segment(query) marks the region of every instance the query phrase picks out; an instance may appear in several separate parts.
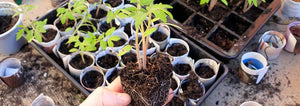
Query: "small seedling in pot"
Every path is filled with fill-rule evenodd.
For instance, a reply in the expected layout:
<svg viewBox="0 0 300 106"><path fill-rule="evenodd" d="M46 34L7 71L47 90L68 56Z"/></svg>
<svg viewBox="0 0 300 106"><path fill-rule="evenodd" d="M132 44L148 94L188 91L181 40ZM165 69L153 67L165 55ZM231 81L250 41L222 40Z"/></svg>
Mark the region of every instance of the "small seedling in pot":
<svg viewBox="0 0 300 106"><path fill-rule="evenodd" d="M21 28L17 34L16 40L18 40L22 37L25 32L26 35L25 39L26 38L28 42L30 42L34 39L35 39L39 42L42 42L42 39L49 39L43 36L43 35L46 31L44 27L47 23L47 19L46 19L43 21L34 21L34 22L29 19L28 12L36 7L32 5L23 5L19 6L19 9L16 10L22 10L17 12L13 15L13 17L17 16L22 13L25 17L24 21L24 25L18 25L18 27L22 27Z"/></svg>

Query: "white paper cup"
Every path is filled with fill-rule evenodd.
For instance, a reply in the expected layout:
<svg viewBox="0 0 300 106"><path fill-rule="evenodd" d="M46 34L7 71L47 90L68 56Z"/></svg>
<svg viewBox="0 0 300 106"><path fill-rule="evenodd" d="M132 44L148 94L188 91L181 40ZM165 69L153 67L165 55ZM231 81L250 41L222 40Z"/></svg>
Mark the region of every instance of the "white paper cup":
<svg viewBox="0 0 300 106"><path fill-rule="evenodd" d="M200 77L197 73L196 75L197 75L199 80L207 87L211 86L216 79L216 77L218 73L220 65L221 64L219 64L214 60L206 58L202 59L201 59L197 61L196 60L194 71L196 74L196 71L200 71L195 69L197 68L198 66L199 68L201 63L205 64L211 68L214 72L214 75L212 77L208 78L204 78Z"/></svg>

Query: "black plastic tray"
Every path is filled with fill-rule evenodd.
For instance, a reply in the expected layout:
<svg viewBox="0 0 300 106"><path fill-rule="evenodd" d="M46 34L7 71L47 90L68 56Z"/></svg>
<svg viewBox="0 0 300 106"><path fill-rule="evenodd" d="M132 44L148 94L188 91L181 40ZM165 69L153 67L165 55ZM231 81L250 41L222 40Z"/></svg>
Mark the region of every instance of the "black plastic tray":
<svg viewBox="0 0 300 106"><path fill-rule="evenodd" d="M228 72L228 70L227 66L217 59L208 53L200 47L194 43L192 42L187 38L183 36L181 36L179 32L174 30L175 29L171 28L171 37L174 38L179 38L184 40L188 43L190 48L190 52L189 56L196 60L203 58L210 58L215 60L220 63L221 63L220 67L219 72L217 75L216 80L209 88L206 88L206 92L204 96L203 96L198 104L199 106L210 94L219 84L224 79ZM80 85L79 80L80 79L76 79L70 75L70 73L68 69L64 69L63 67L62 61L53 54L48 54L39 47L36 43L32 42L30 44L39 52L51 63L69 79L76 87L86 95L88 96L91 93L85 89ZM40 20L48 19L48 24L52 24L55 19L57 18L56 15L56 9L52 10L44 16L39 19Z"/></svg>
<svg viewBox="0 0 300 106"><path fill-rule="evenodd" d="M241 13L239 6L243 6L243 0L232 0L236 2L237 6L234 6L230 3L229 6L226 6L219 1L218 2L212 11L216 8L225 12L223 12L218 15L224 15L220 18L213 18L209 13L205 12L204 13L205 9L199 9L200 5L198 3L194 3L194 7L184 2L186 0L155 0L156 4L160 2L172 5L174 9L170 9L172 14L173 12L174 20L169 20L168 22L175 24L183 28L183 30L177 29L183 35L215 56L223 61L226 61L232 58L237 57L246 46L253 37L260 29L266 22L279 8L281 4L281 0L266 0L266 3L262 3L257 7L252 7L249 11L253 12L253 14L247 13ZM234 45L230 49L219 46L211 40L215 35L215 33L220 30L224 30L223 34L227 32L231 39L236 39ZM236 28L232 28L226 27L238 21L242 21L246 26L246 30L240 32L236 31L235 32ZM200 29L202 30L197 29L197 31L204 31L200 33L194 32L188 32L189 29L186 27L192 28L196 28L195 25L198 25L202 27L208 29ZM195 2L195 0L188 0L191 2ZM202 7L206 7L203 4ZM221 37L224 39L224 36Z"/></svg>

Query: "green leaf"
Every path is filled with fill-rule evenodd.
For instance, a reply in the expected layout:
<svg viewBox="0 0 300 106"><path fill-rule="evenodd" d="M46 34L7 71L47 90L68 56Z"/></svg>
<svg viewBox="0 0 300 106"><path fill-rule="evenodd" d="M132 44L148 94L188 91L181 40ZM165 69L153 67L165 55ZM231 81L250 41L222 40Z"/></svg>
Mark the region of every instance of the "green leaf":
<svg viewBox="0 0 300 106"><path fill-rule="evenodd" d="M64 15L63 14L60 18L62 24L65 24L66 20L66 16Z"/></svg>
<svg viewBox="0 0 300 106"><path fill-rule="evenodd" d="M17 25L17 27L25 28L24 27L26 26L22 25Z"/></svg>
<svg viewBox="0 0 300 106"><path fill-rule="evenodd" d="M109 47L114 47L114 44L109 38L107 42Z"/></svg>
<svg viewBox="0 0 300 106"><path fill-rule="evenodd" d="M112 34L115 30L117 28L113 27L108 30L107 29L107 33L106 31L105 34L107 36L113 35Z"/></svg>
<svg viewBox="0 0 300 106"><path fill-rule="evenodd" d="M172 12L171 14L168 10L162 9L161 11L165 12L170 18L170 19L174 19L173 18Z"/></svg>
<svg viewBox="0 0 300 106"><path fill-rule="evenodd" d="M34 31L30 30L25 32L27 33L26 37L27 41L30 42L34 39L33 32Z"/></svg>
<svg viewBox="0 0 300 106"><path fill-rule="evenodd" d="M77 48L73 48L68 51L70 52L75 52L79 51Z"/></svg>
<svg viewBox="0 0 300 106"><path fill-rule="evenodd" d="M179 29L183 29L182 28L174 24L169 23L165 23L163 24L169 25L175 27Z"/></svg>
<svg viewBox="0 0 300 106"><path fill-rule="evenodd" d="M145 37L148 36L157 30L157 28L151 28L145 31L143 36Z"/></svg>
<svg viewBox="0 0 300 106"><path fill-rule="evenodd" d="M130 3L138 3L138 0L130 0Z"/></svg>
<svg viewBox="0 0 300 106"><path fill-rule="evenodd" d="M24 29L20 29L18 33L17 34L16 40L18 40L22 37L24 33Z"/></svg>
<svg viewBox="0 0 300 106"><path fill-rule="evenodd" d="M112 41L117 41L121 39L119 36L113 35L115 36L112 36L108 39Z"/></svg>
<svg viewBox="0 0 300 106"><path fill-rule="evenodd" d="M141 0L141 4L142 6L149 5L152 3L153 3L154 0Z"/></svg>
<svg viewBox="0 0 300 106"><path fill-rule="evenodd" d="M132 49L132 46L131 45L128 45L124 46L120 52L119 51L118 56L122 56L123 55Z"/></svg>
<svg viewBox="0 0 300 106"><path fill-rule="evenodd" d="M107 46L107 45L106 41L101 40L100 43L100 47L101 45L102 50L105 50Z"/></svg>
<svg viewBox="0 0 300 106"><path fill-rule="evenodd" d="M228 4L227 0L221 0L227 7L228 5Z"/></svg>
<svg viewBox="0 0 300 106"><path fill-rule="evenodd" d="M208 1L210 0L200 0L200 5L202 5L210 2Z"/></svg>
<svg viewBox="0 0 300 106"><path fill-rule="evenodd" d="M66 32L70 31L74 28L71 27L68 27L65 31Z"/></svg>
<svg viewBox="0 0 300 106"><path fill-rule="evenodd" d="M166 22L167 20L167 15L162 11L153 11L154 14L157 19L158 17L161 21Z"/></svg>

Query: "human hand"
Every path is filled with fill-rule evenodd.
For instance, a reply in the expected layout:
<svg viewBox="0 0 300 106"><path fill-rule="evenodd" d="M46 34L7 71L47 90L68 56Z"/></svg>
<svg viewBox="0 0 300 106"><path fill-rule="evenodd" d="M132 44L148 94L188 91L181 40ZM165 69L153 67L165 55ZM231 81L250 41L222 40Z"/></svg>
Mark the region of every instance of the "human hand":
<svg viewBox="0 0 300 106"><path fill-rule="evenodd" d="M126 92L125 94L122 88L120 77L117 77L109 86L105 87L99 87L92 92L80 106L123 106L127 105L131 102L131 98ZM173 96L173 91L171 88L169 92L168 98L165 104L166 104L172 100Z"/></svg>

